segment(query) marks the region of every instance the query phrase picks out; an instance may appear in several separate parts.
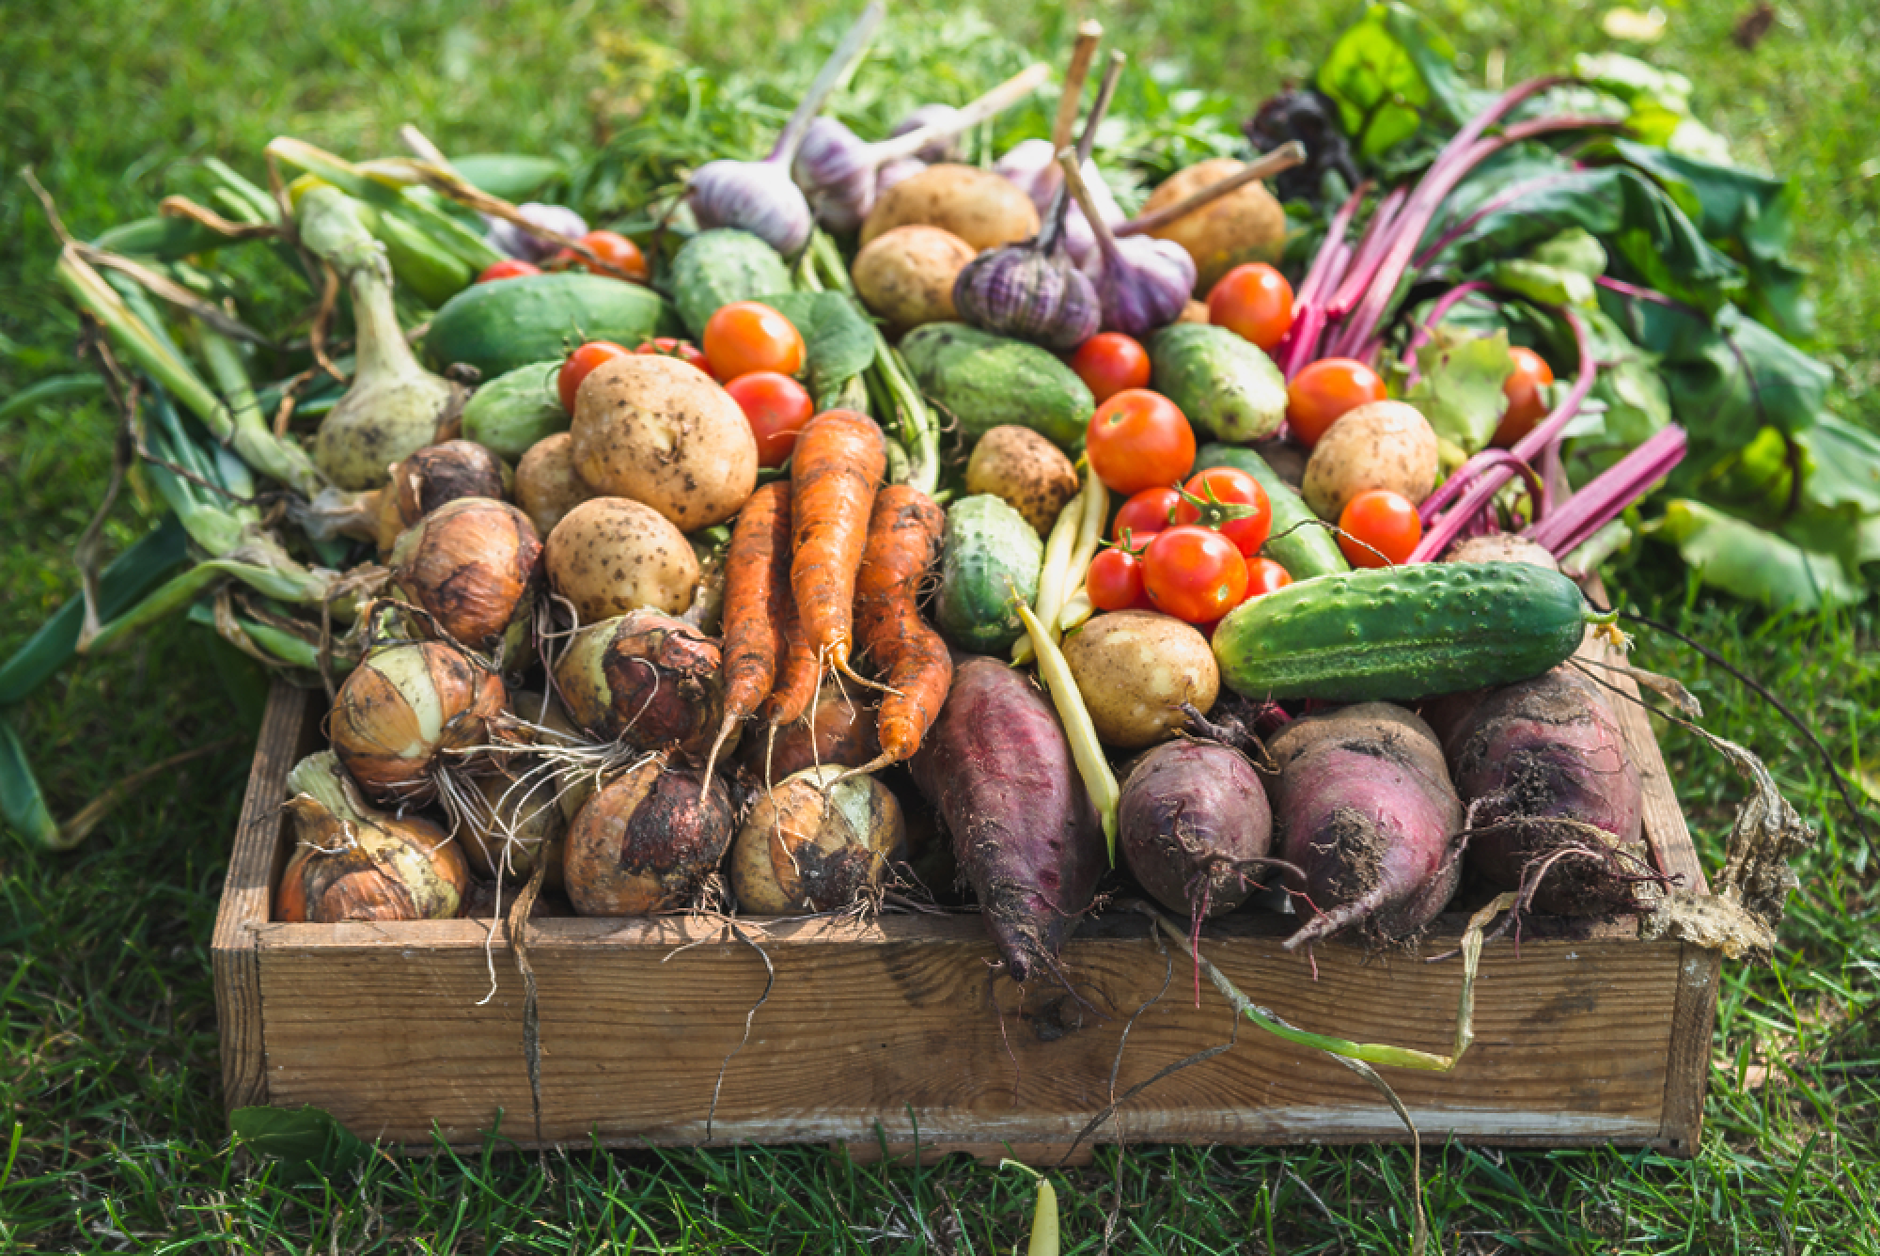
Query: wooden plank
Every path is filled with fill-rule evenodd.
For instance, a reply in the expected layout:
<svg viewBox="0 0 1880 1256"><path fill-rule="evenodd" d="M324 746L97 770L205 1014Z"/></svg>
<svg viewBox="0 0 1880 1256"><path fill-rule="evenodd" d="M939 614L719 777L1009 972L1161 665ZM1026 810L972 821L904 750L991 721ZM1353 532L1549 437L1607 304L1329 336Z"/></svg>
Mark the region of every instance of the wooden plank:
<svg viewBox="0 0 1880 1256"><path fill-rule="evenodd" d="M272 887L282 846L280 814L287 774L299 756L307 734L309 695L278 680L270 693L237 829L212 939L212 968L219 1022L225 1110L268 1102L264 1060L264 1032L260 977L252 928L268 921Z"/></svg>
<svg viewBox="0 0 1880 1256"><path fill-rule="evenodd" d="M1116 1079L1117 1094L1194 1051L1228 1041L1234 1027L1224 1003L1209 989L1195 1008L1190 973L1141 930L1074 939L1065 958L1090 1011L1050 987L1018 993L985 977L993 953L974 920L878 920L872 945L823 927L779 930L763 942L777 977L743 1044L745 1016L764 990L765 967L750 946L721 940L685 945L710 930L678 921L618 931L609 945L571 921L545 921L530 949L541 989L545 1141L634 1145L873 1141L878 1127L892 1148L920 1141L996 1150L1003 1142L1065 1146L1106 1102L1124 1024L1168 987L1135 1021ZM521 986L500 940L493 942L494 992L485 955L460 922L439 922L453 946L386 945L385 937L307 948L297 943L309 926L269 926L258 934L272 1103L322 1105L361 1135L425 1143L435 1123L448 1143L472 1143L501 1116L505 1136L532 1143L521 1029ZM1426 1137L1515 1145L1653 1142L1660 1132L1679 945L1598 938L1495 947L1483 960L1475 1047L1448 1076L1388 1070ZM1096 1136L1104 1141L1314 1142L1399 1140L1403 1129L1366 1084L1328 1059L1246 1029L1231 1051L1156 1083ZM1354 947L1322 947L1319 977L1270 937L1210 937L1209 954L1245 988L1300 1025L1441 1051L1452 1033L1458 967L1368 960Z"/></svg>

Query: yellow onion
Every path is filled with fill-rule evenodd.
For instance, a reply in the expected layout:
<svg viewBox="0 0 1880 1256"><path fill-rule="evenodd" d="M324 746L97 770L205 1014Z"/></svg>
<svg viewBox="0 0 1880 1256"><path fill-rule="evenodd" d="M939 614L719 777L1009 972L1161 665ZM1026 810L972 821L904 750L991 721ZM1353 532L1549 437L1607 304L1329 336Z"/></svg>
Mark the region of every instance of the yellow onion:
<svg viewBox="0 0 1880 1256"><path fill-rule="evenodd" d="M418 806L437 796L437 778L464 760L444 753L487 743L490 723L501 714L506 694L501 678L454 646L440 642L386 644L369 651L340 687L328 721L329 737L340 761L370 796L381 802Z"/></svg>
<svg viewBox="0 0 1880 1256"><path fill-rule="evenodd" d="M561 771L557 799L565 821L571 821L598 786L598 773L588 756L579 752L603 749L604 744L591 741L570 719L563 705L552 692L513 690L505 710L512 718L507 739L541 746L553 751L575 750L575 754L558 754L553 757L569 762L569 768ZM611 763L611 755L598 760L603 766ZM583 760L589 760L590 770L582 770Z"/></svg>
<svg viewBox="0 0 1880 1256"><path fill-rule="evenodd" d="M368 807L332 751L321 751L302 760L288 775L291 796L286 804L298 843L277 887L274 919L285 922L389 921L450 918L458 914L470 881L463 854L439 826L423 818L387 816Z"/></svg>
<svg viewBox="0 0 1880 1256"><path fill-rule="evenodd" d="M583 915L639 915L688 907L717 867L731 841L736 816L727 788L716 775L706 782L699 771L671 768L661 756L650 756L608 783L589 800L570 827L565 847L564 877L567 893L576 911Z"/></svg>
<svg viewBox="0 0 1880 1256"><path fill-rule="evenodd" d="M528 881L539 858L547 863L545 888L560 889L563 840L568 822L557 797L565 785L560 775L544 762L522 758L473 778L472 784L484 803L466 808L465 823L460 831L465 855L478 876L514 884Z"/></svg>
<svg viewBox="0 0 1880 1256"><path fill-rule="evenodd" d="M446 502L401 534L389 557L394 584L408 600L430 612L449 636L472 649L489 650L499 643L512 626L527 617L542 568L542 545L526 515L511 505L484 497L468 497Z"/></svg>
<svg viewBox="0 0 1880 1256"><path fill-rule="evenodd" d="M648 749L675 745L688 754L701 759L721 721L722 693L720 648L685 622L657 611L641 609L584 627L574 634L554 666L555 685L574 723L598 737Z"/></svg>
<svg viewBox="0 0 1880 1256"><path fill-rule="evenodd" d="M878 888L891 856L905 853L906 829L900 805L890 790L868 775L843 777L847 769L832 765L807 770L760 794L735 839L730 866L732 885L740 910L761 916L842 910Z"/></svg>
<svg viewBox="0 0 1880 1256"><path fill-rule="evenodd" d="M491 450L475 442L461 439L423 447L392 467L390 482L377 493L377 540L381 553L390 552L400 533L449 501L469 497L509 500L514 475Z"/></svg>

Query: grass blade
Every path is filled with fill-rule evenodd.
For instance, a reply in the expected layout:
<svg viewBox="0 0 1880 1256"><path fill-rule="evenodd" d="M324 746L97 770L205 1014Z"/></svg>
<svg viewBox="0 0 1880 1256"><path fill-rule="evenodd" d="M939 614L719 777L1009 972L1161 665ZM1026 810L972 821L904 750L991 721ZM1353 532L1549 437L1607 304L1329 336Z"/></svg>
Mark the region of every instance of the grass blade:
<svg viewBox="0 0 1880 1256"><path fill-rule="evenodd" d="M0 722L0 816L6 823L40 846L51 847L59 841L59 827L49 811L21 744L10 724Z"/></svg>

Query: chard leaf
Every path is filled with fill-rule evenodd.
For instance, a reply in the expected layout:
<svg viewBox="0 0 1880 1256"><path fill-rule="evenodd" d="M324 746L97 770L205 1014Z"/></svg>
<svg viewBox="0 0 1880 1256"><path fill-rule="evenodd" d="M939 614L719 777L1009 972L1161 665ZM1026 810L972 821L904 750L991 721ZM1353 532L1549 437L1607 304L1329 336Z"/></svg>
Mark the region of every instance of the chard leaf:
<svg viewBox="0 0 1880 1256"><path fill-rule="evenodd" d="M1507 405L1502 389L1513 368L1507 332L1501 329L1485 336L1444 324L1435 327L1430 341L1418 349L1416 355L1420 378L1404 399L1423 414L1441 441L1449 442L1472 454L1487 446Z"/></svg>
<svg viewBox="0 0 1880 1256"><path fill-rule="evenodd" d="M1593 280L1604 273L1609 258L1596 238L1582 228L1574 227L1540 244L1525 258L1516 258L1494 264L1489 272L1494 282L1544 304L1590 307L1596 303L1596 290Z"/></svg>
<svg viewBox="0 0 1880 1256"><path fill-rule="evenodd" d="M1317 72L1316 86L1338 105L1341 123L1360 157L1373 158L1416 134L1429 115L1452 126L1461 126L1481 108L1486 96L1468 87L1454 69L1454 46L1435 28L1402 3L1371 4L1363 18L1343 33Z"/></svg>
<svg viewBox="0 0 1880 1256"><path fill-rule="evenodd" d="M877 349L873 327L847 296L836 291L783 293L758 299L777 310L794 325L805 341L805 364L809 389L819 409L841 392L845 384L873 364Z"/></svg>
<svg viewBox="0 0 1880 1256"><path fill-rule="evenodd" d="M1609 52L1600 54L1578 54L1573 61L1574 74L1593 87L1611 94L1630 106L1647 99L1677 113L1688 114L1692 85L1687 77L1677 72L1664 70L1623 53Z"/></svg>
<svg viewBox="0 0 1880 1256"><path fill-rule="evenodd" d="M1668 502L1664 517L1649 529L1652 535L1677 546L1684 561L1704 584L1774 609L1811 611L1827 604L1851 604L1860 600L1864 590L1834 558L1805 550L1792 542L1706 504L1688 498Z"/></svg>

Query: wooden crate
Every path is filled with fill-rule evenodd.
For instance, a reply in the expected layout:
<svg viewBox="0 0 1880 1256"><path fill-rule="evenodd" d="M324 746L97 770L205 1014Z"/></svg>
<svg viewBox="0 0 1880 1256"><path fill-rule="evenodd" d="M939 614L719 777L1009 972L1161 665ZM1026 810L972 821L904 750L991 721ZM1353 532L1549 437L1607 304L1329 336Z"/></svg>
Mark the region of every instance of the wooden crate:
<svg viewBox="0 0 1880 1256"><path fill-rule="evenodd" d="M817 920L760 929L775 980L754 948L707 924L681 919L549 919L534 923L530 951L539 986L543 1143L621 1146L841 1142L857 1148L1055 1159L1114 1095L1235 1032L1230 1010L1178 955L1158 948L1143 917L1115 911L1083 928L1063 957L1094 1013L1042 982L1025 992L987 977L994 952L977 917L884 916L870 923ZM290 850L280 811L288 768L318 742L319 696L277 684L267 710L213 942L226 1105L321 1106L359 1135L427 1147L434 1131L452 1145L474 1145L492 1127L524 1147L536 1145L523 1039L523 987L505 942L482 919L344 926L272 923L269 892ZM1477 987L1474 1046L1450 1075L1384 1069L1427 1139L1511 1146L1619 1144L1689 1157L1697 1148L1720 966L1716 954L1679 942L1640 943L1631 921L1611 921L1568 935L1502 940L1486 950ZM1333 1061L1241 1025L1233 1048L1148 1087L1091 1137L1096 1141L1234 1143L1403 1141L1406 1131L1370 1086ZM1318 946L1316 981L1307 957L1282 952L1283 918L1251 914L1208 926L1203 951L1244 990L1297 1025L1350 1038L1446 1052L1454 1029L1460 965L1377 958L1340 943ZM1626 739L1645 782L1645 829L1659 868L1701 888L1704 880L1645 713L1617 703ZM1424 952L1461 932L1461 916L1444 916Z"/></svg>

